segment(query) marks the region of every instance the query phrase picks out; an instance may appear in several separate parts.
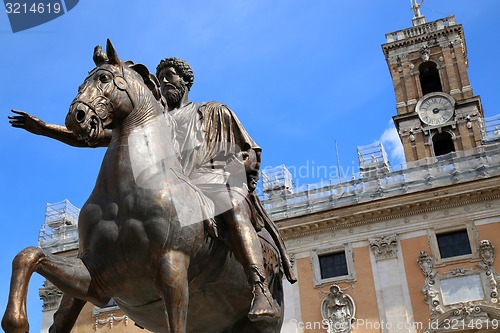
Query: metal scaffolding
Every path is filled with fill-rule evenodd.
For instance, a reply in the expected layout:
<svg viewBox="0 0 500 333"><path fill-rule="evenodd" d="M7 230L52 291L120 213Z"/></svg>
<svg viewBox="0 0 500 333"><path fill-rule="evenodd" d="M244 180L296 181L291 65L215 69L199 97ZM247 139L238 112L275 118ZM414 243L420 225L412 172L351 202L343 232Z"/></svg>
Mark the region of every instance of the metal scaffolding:
<svg viewBox="0 0 500 333"><path fill-rule="evenodd" d="M390 165L385 150L381 141L377 141L369 145L361 146L357 146L357 152L359 164L360 174L361 177L369 177L378 173L388 172Z"/></svg>
<svg viewBox="0 0 500 333"><path fill-rule="evenodd" d="M39 232L38 243L40 248L51 253L59 252L68 250L78 248L78 238L77 227L78 217L80 210L73 205L66 199L66 200L56 203L47 203L46 206L44 223Z"/></svg>
<svg viewBox="0 0 500 333"><path fill-rule="evenodd" d="M491 117L485 118L484 117L483 123L481 127L481 132L483 140L483 142L487 143L500 140L500 114Z"/></svg>
<svg viewBox="0 0 500 333"><path fill-rule="evenodd" d="M262 204L272 219L278 220L351 205L425 190L492 177L500 175L500 142L493 143L464 151L453 152L449 154L449 158L438 160L431 157L396 166L389 166L387 172L376 173L369 177L361 172L352 176L352 180L344 181L326 186L323 181L316 186L312 184L304 191L297 191L292 194L262 198Z"/></svg>
<svg viewBox="0 0 500 333"><path fill-rule="evenodd" d="M269 197L277 196L287 194L292 194L293 192L292 188L294 186L291 174L284 164L282 165L271 169L267 169L262 171L262 184L263 192Z"/></svg>

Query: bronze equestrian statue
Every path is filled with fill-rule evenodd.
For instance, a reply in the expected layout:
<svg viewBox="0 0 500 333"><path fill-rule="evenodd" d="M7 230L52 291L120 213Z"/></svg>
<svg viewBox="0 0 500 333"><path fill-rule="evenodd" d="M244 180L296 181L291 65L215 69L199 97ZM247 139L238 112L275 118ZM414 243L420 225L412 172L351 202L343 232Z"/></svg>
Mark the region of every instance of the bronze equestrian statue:
<svg viewBox="0 0 500 333"><path fill-rule="evenodd" d="M66 118L66 129L47 125L24 112L10 119L13 127L23 127L37 134L43 134L77 146L108 145L94 189L81 210L79 218L79 256L74 259L45 254L38 248L30 247L20 252L14 260L8 305L1 325L7 333L24 333L29 331L26 309L27 284L33 271L43 275L64 293L59 310L55 313L51 333L70 332L79 313L87 301L102 307L112 298L128 316L140 326L155 332L185 333L190 332L253 332L258 333L279 332L282 324L283 308L282 274L294 282L285 248L273 223L264 212L254 191L258 173L260 150L244 131L235 134L233 127L230 131L238 140L214 140L193 147L198 135L211 132L207 128L184 135L176 126L207 126L202 122L191 121L198 118L199 112L233 117L231 112L220 112L222 106L211 103L195 106L194 117L184 122L171 111L180 107L169 108L164 97L179 76L172 65L163 77L162 92L156 78L143 65L120 61L112 44L108 41L105 55L98 46L94 53L95 67L82 84ZM200 156L211 156L212 167L224 166L213 175L220 180L211 183L203 179L206 163L200 161ZM45 127L44 132L33 128L38 123ZM187 96L185 91L181 96L186 103ZM169 105L176 105L172 98Z"/></svg>

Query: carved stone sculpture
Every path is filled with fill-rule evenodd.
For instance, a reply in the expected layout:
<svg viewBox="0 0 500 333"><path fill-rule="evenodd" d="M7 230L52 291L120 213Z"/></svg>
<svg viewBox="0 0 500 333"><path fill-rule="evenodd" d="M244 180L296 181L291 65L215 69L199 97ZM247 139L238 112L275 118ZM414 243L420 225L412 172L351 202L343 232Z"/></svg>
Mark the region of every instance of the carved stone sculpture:
<svg viewBox="0 0 500 333"><path fill-rule="evenodd" d="M485 275L489 285L489 296L492 303L498 303L498 283L500 283L500 277L493 267L494 260L496 255L494 246L492 244L489 240L481 240L479 248L479 256L483 262L476 264L485 271Z"/></svg>
<svg viewBox="0 0 500 333"><path fill-rule="evenodd" d="M59 290L53 285L47 282L46 283L43 288L40 289L39 292L40 299L43 301L43 311L48 311L57 309L59 305L62 296L62 292Z"/></svg>
<svg viewBox="0 0 500 333"><path fill-rule="evenodd" d="M495 251L494 247L489 240L481 240L479 248L479 255L482 260L483 260L484 264L488 266L492 266L495 259Z"/></svg>
<svg viewBox="0 0 500 333"><path fill-rule="evenodd" d="M430 57L430 50L428 46L426 45L421 47L420 52L422 60L425 62L429 61Z"/></svg>
<svg viewBox="0 0 500 333"><path fill-rule="evenodd" d="M436 285L435 277L437 273L433 267L433 259L427 252L423 251L419 253L418 263L419 267L426 278L423 286L422 290L424 297L424 301L428 304L431 311L431 317L434 318L445 312L442 307L440 293Z"/></svg>
<svg viewBox="0 0 500 333"><path fill-rule="evenodd" d="M388 259L397 257L397 235L390 235L388 236L381 237L374 239L369 239L370 246L375 256L376 260Z"/></svg>
<svg viewBox="0 0 500 333"><path fill-rule="evenodd" d="M433 271L433 259L427 252L423 251L419 254L418 264L422 272L426 277L430 276Z"/></svg>
<svg viewBox="0 0 500 333"><path fill-rule="evenodd" d="M341 289L338 285L332 285L328 294L321 304L321 311L323 320L327 325L328 329L327 330L328 333L348 333L352 331L352 325L355 320L355 305L351 296L343 293Z"/></svg>

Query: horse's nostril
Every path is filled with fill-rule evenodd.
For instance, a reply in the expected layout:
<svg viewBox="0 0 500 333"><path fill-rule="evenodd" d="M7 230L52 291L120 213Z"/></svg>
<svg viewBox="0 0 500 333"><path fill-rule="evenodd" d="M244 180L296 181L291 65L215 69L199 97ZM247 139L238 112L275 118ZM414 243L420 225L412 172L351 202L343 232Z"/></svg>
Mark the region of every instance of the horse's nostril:
<svg viewBox="0 0 500 333"><path fill-rule="evenodd" d="M77 110L76 116L76 120L79 122L83 122L85 118L86 114L83 110Z"/></svg>

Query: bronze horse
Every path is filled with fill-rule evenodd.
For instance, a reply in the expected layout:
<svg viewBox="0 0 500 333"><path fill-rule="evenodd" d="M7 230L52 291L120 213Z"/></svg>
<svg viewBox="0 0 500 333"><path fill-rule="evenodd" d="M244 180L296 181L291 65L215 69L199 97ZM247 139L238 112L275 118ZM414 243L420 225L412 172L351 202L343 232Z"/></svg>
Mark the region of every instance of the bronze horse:
<svg viewBox="0 0 500 333"><path fill-rule="evenodd" d="M154 332L184 333L188 332L255 333L279 332L283 320L251 322L247 317L252 294L242 267L231 254L229 247L222 241L208 237L204 227L204 220L210 217L211 202L183 175L176 149L173 124L169 115L164 113L164 106L156 79L143 65L120 61L109 39L105 55L98 46L93 56L96 66L82 84L66 118L67 127L91 144L107 129L112 129L112 141L107 150L93 191L81 210L78 227L79 237L79 256L74 259L45 254L37 247L28 247L14 258L8 305L2 321L4 331L10 333L25 333L29 331L26 309L27 288L31 274L36 272L44 276L64 293L59 310L55 313L51 333L69 333L86 301L102 307L112 298L128 316L140 326ZM259 234L265 255L267 282L283 317L282 273L278 251L264 228Z"/></svg>

